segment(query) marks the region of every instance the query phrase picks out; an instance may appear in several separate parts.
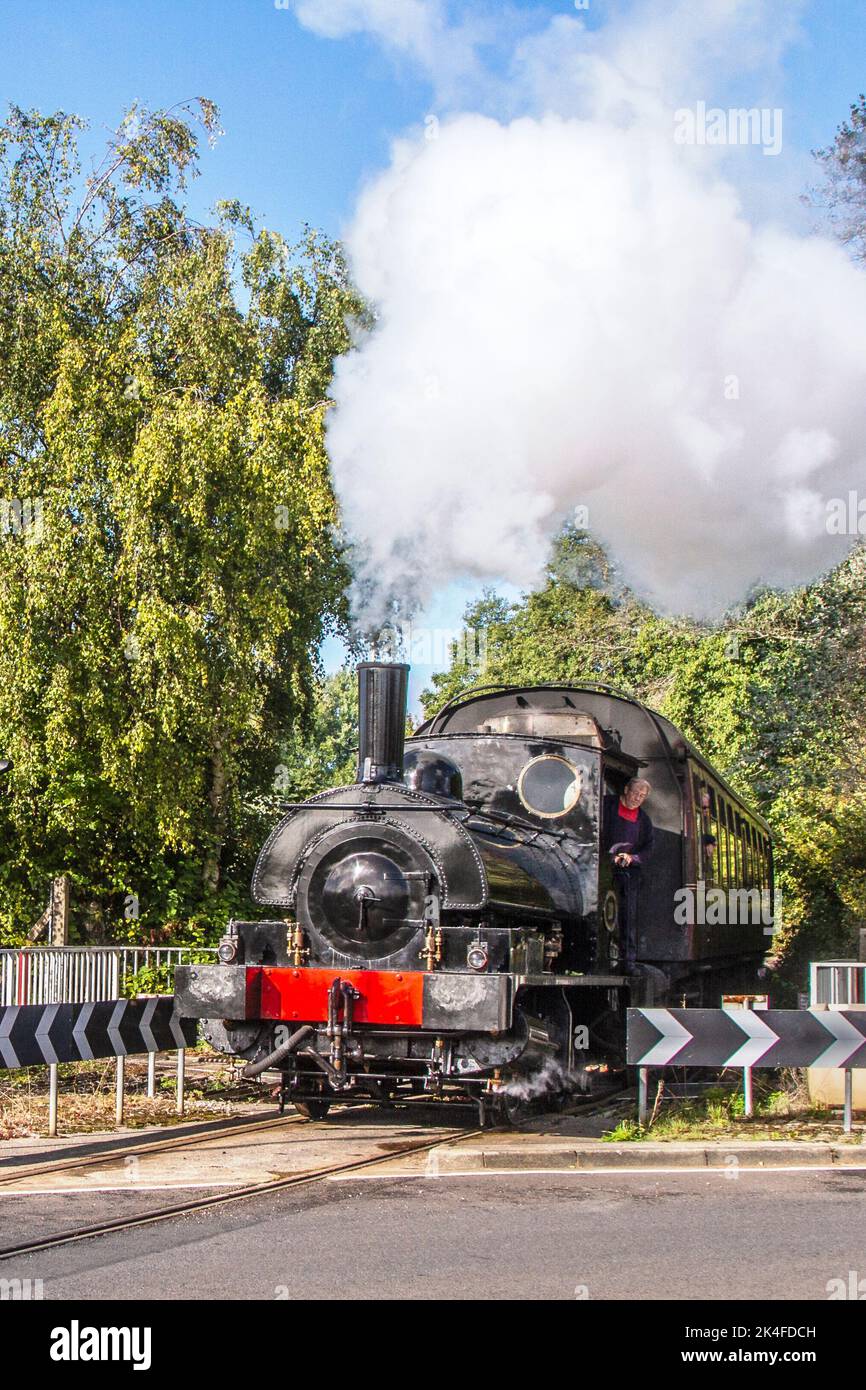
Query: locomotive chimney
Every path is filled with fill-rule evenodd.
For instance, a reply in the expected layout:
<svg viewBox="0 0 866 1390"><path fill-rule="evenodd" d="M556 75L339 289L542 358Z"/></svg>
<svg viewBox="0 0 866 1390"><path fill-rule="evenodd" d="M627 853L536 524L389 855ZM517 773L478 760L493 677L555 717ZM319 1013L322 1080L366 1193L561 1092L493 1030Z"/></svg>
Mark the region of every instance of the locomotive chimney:
<svg viewBox="0 0 866 1390"><path fill-rule="evenodd" d="M365 662L358 665L359 699L359 749L357 781L371 783L398 781L402 778L408 686L409 665L396 663Z"/></svg>

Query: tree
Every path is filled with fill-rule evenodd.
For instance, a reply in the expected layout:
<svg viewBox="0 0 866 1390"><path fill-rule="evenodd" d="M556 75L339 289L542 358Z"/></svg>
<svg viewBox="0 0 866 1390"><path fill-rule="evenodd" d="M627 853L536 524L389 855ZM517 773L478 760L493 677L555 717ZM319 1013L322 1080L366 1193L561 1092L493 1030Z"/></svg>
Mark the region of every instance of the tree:
<svg viewBox="0 0 866 1390"><path fill-rule="evenodd" d="M806 961L854 953L857 927L866 921L866 735L861 724L866 688L866 550L859 544L840 566L814 583L788 592L759 592L716 627L657 615L622 588L603 588L604 578L614 579L593 542L584 534L566 530L555 547L545 586L511 606L489 593L465 614L468 625L483 628L487 660L482 671L457 658L424 695L425 713L431 714L446 700L480 684L570 680L608 683L641 699L671 718L773 827L783 912L775 947L782 964L781 984L791 991L804 985Z"/></svg>
<svg viewBox="0 0 866 1390"><path fill-rule="evenodd" d="M754 644L754 669L742 715L739 744L732 752L736 776L751 789L774 828L786 920L781 943L787 955L789 972L802 971L806 960L856 954L856 928L866 921L866 814L863 797L866 744L861 715L866 690L866 553L861 543L828 575L788 594L767 594L741 619L742 642Z"/></svg>
<svg viewBox="0 0 866 1390"><path fill-rule="evenodd" d="M629 693L643 694L664 682L669 670L669 644L694 642L698 629L687 623L664 624L621 583L603 550L586 532L567 526L555 542L544 585L513 606L489 592L463 614L468 629L478 635L476 642L462 644L463 650L483 652L480 664L458 658L447 672L436 675L421 699L428 717L446 700L472 686L484 684L581 680L613 684Z"/></svg>
<svg viewBox="0 0 866 1390"><path fill-rule="evenodd" d="M357 676L353 669L345 668L319 681L309 726L293 729L282 748L282 762L278 770L276 789L286 800L303 800L324 789L354 782L357 764L358 728L358 697Z"/></svg>
<svg viewBox="0 0 866 1390"><path fill-rule="evenodd" d="M826 207L842 241L851 247L858 259L866 259L866 96L860 95L858 101L851 105L849 119L838 128L834 143L828 148L815 153L824 173L824 189L810 198L813 203Z"/></svg>
<svg viewBox="0 0 866 1390"><path fill-rule="evenodd" d="M323 438L333 359L350 346L348 319L364 317L338 247L309 231L297 247L263 229L236 203L222 204L212 227L194 224L180 198L197 165L199 135L216 136L219 115L202 100L165 113L133 109L82 188L76 146L78 118L12 110L0 133L0 434L4 505L0 521L0 746L16 760L11 795L3 799L0 931L13 936L37 916L48 877L70 872L79 922L102 934L196 917L218 921L245 899L248 874L286 731L306 718L312 705L320 641L346 623L346 568Z"/></svg>

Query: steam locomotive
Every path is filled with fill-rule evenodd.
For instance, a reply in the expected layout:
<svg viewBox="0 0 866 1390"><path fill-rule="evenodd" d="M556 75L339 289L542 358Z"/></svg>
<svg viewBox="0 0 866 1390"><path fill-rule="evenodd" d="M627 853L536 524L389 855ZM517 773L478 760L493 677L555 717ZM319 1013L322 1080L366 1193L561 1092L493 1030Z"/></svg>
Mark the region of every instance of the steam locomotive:
<svg viewBox="0 0 866 1390"><path fill-rule="evenodd" d="M219 964L180 967L175 974L180 1015L204 1020L203 1033L217 1049L245 1059L247 1077L275 1069L281 1076L280 1100L309 1117L322 1117L333 1100L389 1100L412 1091L474 1099L485 1123L511 1117L514 1102L540 1073L556 1088L604 1086L623 1064L626 1007L649 1004L718 1004L720 993L754 990L772 929L766 914L773 873L770 831L669 721L636 700L595 684L482 687L455 699L405 740L408 666L368 661L358 666L360 730L357 781L289 806L258 855L251 897L273 915L267 920L232 922L218 949ZM603 833L603 804L638 773L650 781L655 843L640 889L638 965L629 975L620 968L617 894ZM719 894L738 903L735 914L718 912ZM713 889L717 912L703 910Z"/></svg>

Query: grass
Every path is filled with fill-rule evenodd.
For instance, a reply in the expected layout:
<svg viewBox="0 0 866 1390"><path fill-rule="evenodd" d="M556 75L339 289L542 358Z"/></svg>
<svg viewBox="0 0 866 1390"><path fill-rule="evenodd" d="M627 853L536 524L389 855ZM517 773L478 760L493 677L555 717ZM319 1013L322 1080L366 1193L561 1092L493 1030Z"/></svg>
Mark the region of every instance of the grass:
<svg viewBox="0 0 866 1390"><path fill-rule="evenodd" d="M754 1116L745 1117L743 1093L719 1086L708 1089L699 1099L665 1098L663 1088L657 1096L649 1122L644 1128L633 1118L625 1117L602 1136L605 1141L615 1143L652 1141L713 1141L721 1139L765 1141L815 1140L837 1142L845 1138L837 1112L814 1105L809 1099L801 1073L789 1072L776 1079L762 1083L756 1075L754 1083ZM862 1142L866 1137L866 1125L855 1123L851 1142Z"/></svg>

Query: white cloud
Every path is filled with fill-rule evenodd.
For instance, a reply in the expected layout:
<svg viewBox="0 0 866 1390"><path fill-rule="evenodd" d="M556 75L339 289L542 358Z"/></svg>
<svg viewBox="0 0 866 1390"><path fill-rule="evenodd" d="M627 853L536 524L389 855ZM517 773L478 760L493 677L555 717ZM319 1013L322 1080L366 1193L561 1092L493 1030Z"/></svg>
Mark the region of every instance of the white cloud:
<svg viewBox="0 0 866 1390"><path fill-rule="evenodd" d="M368 32L389 44L425 57L431 54L435 40L448 25L440 0L296 0L296 13L300 22L314 32L329 38L338 38L360 32Z"/></svg>
<svg viewBox="0 0 866 1390"><path fill-rule="evenodd" d="M470 7L462 20L452 22L443 0L294 0L296 15L300 23L316 34L333 39L366 34L377 40L386 51L405 58L430 78L439 98L450 101L458 91L484 84L485 78L476 50L479 43L494 36L496 30L479 14L474 16Z"/></svg>
<svg viewBox="0 0 866 1390"><path fill-rule="evenodd" d="M758 581L793 583L839 557L844 540L826 535L823 499L843 494L862 479L866 433L866 278L831 241L749 221L731 179L736 153L675 144L672 111L681 100L715 96L695 84L750 65L768 85L798 7L757 0L679 0L671 5L637 4L625 22L592 32L563 16L513 52L508 98L534 113L508 121L466 112L442 122L437 139L407 138L394 148L391 166L366 188L347 238L355 276L379 312L379 325L361 350L339 363L328 442L347 527L366 549L367 616L379 617L388 598L419 598L463 575L530 585L539 578L555 530L576 505L588 507L590 529L608 543L634 585L666 607L716 613ZM432 64L446 18L440 4L410 4L402 45ZM387 0L328 5L332 22L387 24ZM302 0L300 14L324 8L315 0Z"/></svg>

